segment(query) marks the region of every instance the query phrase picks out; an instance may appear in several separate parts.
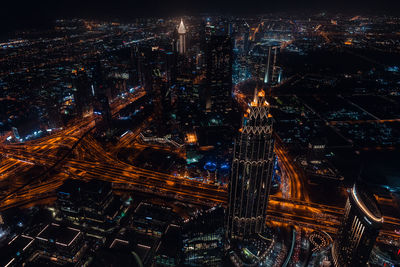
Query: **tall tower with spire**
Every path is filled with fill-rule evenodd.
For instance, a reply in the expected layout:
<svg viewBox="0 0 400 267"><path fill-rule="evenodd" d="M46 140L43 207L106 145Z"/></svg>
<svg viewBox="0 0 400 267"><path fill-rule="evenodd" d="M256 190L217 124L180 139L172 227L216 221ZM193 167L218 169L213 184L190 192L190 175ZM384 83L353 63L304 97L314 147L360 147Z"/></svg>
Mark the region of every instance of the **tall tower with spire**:
<svg viewBox="0 0 400 267"><path fill-rule="evenodd" d="M255 95L244 116L242 127L238 138L235 143L229 188L228 210L226 220L226 237L230 239L245 239L251 235L263 232L266 220L266 213L272 177L274 153L274 141L272 137L272 117L269 112L270 107L265 98L265 92L256 90Z"/></svg>
<svg viewBox="0 0 400 267"><path fill-rule="evenodd" d="M186 28L184 24L182 18L179 26L178 29L179 40L178 43L178 52L181 54L185 54L187 49L186 36L187 33Z"/></svg>

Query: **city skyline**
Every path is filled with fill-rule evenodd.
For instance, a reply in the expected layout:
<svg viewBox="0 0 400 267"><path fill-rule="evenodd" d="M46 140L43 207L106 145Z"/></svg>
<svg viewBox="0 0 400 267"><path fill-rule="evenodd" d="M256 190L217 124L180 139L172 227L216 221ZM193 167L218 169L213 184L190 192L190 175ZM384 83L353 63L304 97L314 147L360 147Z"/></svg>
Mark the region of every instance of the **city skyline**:
<svg viewBox="0 0 400 267"><path fill-rule="evenodd" d="M317 12L308 14L284 12L259 15L252 9L253 16L196 15L156 16L156 12L130 20L86 19L57 17L50 28L15 31L14 36L0 43L0 249L0 265L8 267L24 265L101 266L325 266L396 266L400 264L400 171L397 161L400 155L400 37L400 17ZM100 1L97 6L104 8L111 6ZM78 9L71 1L71 9Z"/></svg>
<svg viewBox="0 0 400 267"><path fill-rule="evenodd" d="M31 29L35 28L46 29L53 26L56 19L64 18L68 19L73 18L81 18L107 20L121 20L125 22L129 22L137 17L148 17L157 16L161 17L170 16L200 15L205 14L239 15L266 14L285 12L302 13L306 16L310 12L324 12L333 13L337 12L349 15L379 15L383 14L398 15L400 11L400 6L397 0L384 0L379 2L370 0L366 1L357 0L347 1L342 0L333 2L329 1L320 1L308 0L300 2L292 0L276 1L264 1L252 0L246 4L239 2L233 2L225 0L219 1L206 1L198 2L178 0L170 1L168 6L164 5L161 0L155 2L135 1L128 1L124 0L112 1L103 0L97 1L92 0L83 2L75 0L69 1L64 0L55 2L49 1L38 1L34 2L25 0L14 2L5 2L3 8L8 11L1 19L0 36L6 36L16 30Z"/></svg>

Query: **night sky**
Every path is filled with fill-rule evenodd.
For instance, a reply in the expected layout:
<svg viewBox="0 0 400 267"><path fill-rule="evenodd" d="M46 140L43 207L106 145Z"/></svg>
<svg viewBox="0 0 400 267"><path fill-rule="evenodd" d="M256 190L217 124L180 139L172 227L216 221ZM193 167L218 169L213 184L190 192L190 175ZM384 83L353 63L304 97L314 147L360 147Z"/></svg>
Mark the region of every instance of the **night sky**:
<svg viewBox="0 0 400 267"><path fill-rule="evenodd" d="M0 29L2 33L25 28L41 28L48 27L56 18L65 17L95 18L106 19L112 18L129 19L139 16L172 16L186 14L213 13L240 15L287 11L292 12L328 11L337 12L344 12L354 14L382 13L391 14L400 14L400 1L396 0L332 0L328 1L324 0L266 0L262 1L258 0L244 0L240 1L226 0L201 0L191 1L173 0L143 0L139 1L135 0L96 0L44 0L32 0L28 1L16 0L2 1L0 9L2 11L0 17L1 20Z"/></svg>

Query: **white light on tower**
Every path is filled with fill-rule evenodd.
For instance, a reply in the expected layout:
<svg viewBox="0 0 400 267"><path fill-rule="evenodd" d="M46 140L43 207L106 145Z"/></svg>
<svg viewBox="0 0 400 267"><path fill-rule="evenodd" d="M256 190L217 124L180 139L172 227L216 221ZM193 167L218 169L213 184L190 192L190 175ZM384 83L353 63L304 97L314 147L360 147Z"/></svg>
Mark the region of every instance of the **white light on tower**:
<svg viewBox="0 0 400 267"><path fill-rule="evenodd" d="M185 54L186 52L187 47L186 46L186 28L184 24L182 18L179 26L178 29L179 38L178 51L181 54Z"/></svg>

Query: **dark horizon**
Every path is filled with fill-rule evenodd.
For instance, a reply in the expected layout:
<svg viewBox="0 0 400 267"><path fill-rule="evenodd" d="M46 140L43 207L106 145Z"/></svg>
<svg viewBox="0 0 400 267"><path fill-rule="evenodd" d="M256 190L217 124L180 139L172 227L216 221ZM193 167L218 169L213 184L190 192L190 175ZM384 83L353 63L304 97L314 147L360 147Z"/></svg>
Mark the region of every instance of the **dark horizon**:
<svg viewBox="0 0 400 267"><path fill-rule="evenodd" d="M271 1L267 1L251 0L243 2L234 2L226 0L216 1L207 0L198 2L177 0L169 1L167 6L163 0L147 1L130 1L118 0L112 1L98 0L100 1L89 0L84 2L76 0L47 1L35 2L22 0L4 4L3 9L5 11L0 25L0 35L10 34L17 30L34 29L45 29L51 27L56 19L63 18L83 18L105 20L111 20L118 19L126 21L139 17L165 17L191 15L199 15L205 13L227 15L250 15L276 13L280 13L284 12L293 13L313 14L317 12L342 13L353 15L385 14L390 15L398 15L400 12L400 3L395 0L371 1L364 1L358 0L348 1L342 0L330 2L324 2L312 0L298 1L293 0Z"/></svg>

